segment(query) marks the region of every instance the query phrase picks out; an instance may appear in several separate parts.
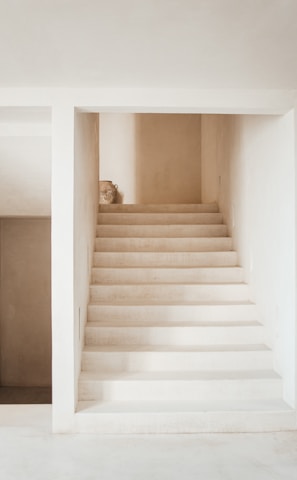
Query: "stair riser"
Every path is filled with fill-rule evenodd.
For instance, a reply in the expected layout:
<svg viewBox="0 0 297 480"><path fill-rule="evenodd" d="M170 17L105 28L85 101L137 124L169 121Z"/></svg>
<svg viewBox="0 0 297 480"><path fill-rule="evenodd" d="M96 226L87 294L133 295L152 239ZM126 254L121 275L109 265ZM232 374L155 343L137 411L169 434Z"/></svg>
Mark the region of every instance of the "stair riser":
<svg viewBox="0 0 297 480"><path fill-rule="evenodd" d="M96 227L96 235L99 237L142 237L140 238L149 237L171 237L175 238L190 237L222 237L227 236L227 229L226 225L220 224L218 225L100 225Z"/></svg>
<svg viewBox="0 0 297 480"><path fill-rule="evenodd" d="M239 321L258 321L258 315L255 304L239 305L174 305L148 305L139 306L135 305L123 306L125 305L89 305L88 310L88 317L89 321L119 321L123 322L128 321L139 321L140 323L144 321L168 321L172 322L189 321L219 322L230 321L238 322Z"/></svg>
<svg viewBox="0 0 297 480"><path fill-rule="evenodd" d="M85 333L85 341L87 345L184 345L209 345L248 344L259 344L263 343L264 337L264 330L262 326L248 327L177 327L171 326L169 327L87 327Z"/></svg>
<svg viewBox="0 0 297 480"><path fill-rule="evenodd" d="M189 268L185 269L181 268L121 268L94 268L92 274L92 280L93 284L111 284L160 283L164 282L167 283L239 283L243 281L243 269L239 267L220 267L218 268Z"/></svg>
<svg viewBox="0 0 297 480"><path fill-rule="evenodd" d="M206 251L211 252L218 251L220 252L232 250L232 239L228 237L219 237L217 238L97 238L95 246L97 252L204 252Z"/></svg>
<svg viewBox="0 0 297 480"><path fill-rule="evenodd" d="M152 352L143 351L117 352L88 352L84 351L82 357L82 370L112 373L123 372L146 371L176 371L231 370L270 369L272 366L272 356L271 351L267 350L259 351L249 351L215 352L211 351L197 352L160 352L156 351Z"/></svg>
<svg viewBox="0 0 297 480"><path fill-rule="evenodd" d="M141 402L156 401L169 401L173 399L176 401L210 401L217 397L222 400L248 400L277 398L281 396L281 381L277 379L269 379L264 380L252 379L250 380L235 380L189 381L163 381L119 381L115 380L107 381L88 381L79 383L79 397L80 401L89 400L112 401L137 401Z"/></svg>
<svg viewBox="0 0 297 480"><path fill-rule="evenodd" d="M295 411L275 411L271 409L267 411L242 411L238 410L206 411L198 412L185 409L184 412L163 411L151 413L138 408L135 412L98 413L85 413L83 410L74 416L74 431L82 433L103 434L172 434L217 433L268 432L296 430L296 416Z"/></svg>
<svg viewBox="0 0 297 480"><path fill-rule="evenodd" d="M113 225L166 225L197 224L218 224L222 223L222 213L98 213L97 220L98 224Z"/></svg>
<svg viewBox="0 0 297 480"><path fill-rule="evenodd" d="M119 204L99 205L99 211L102 213L157 213L218 213L218 206L214 203L209 204Z"/></svg>
<svg viewBox="0 0 297 480"><path fill-rule="evenodd" d="M221 284L207 285L174 285L161 284L157 285L94 285L90 287L91 302L112 302L117 303L130 301L155 303L171 302L175 303L179 302L183 303L192 302L225 301L249 301L249 290L246 284L230 284L225 285Z"/></svg>
<svg viewBox="0 0 297 480"><path fill-rule="evenodd" d="M227 251L225 252L154 252L98 252L94 253L94 266L97 267L179 267L210 267L237 266L237 253L233 251Z"/></svg>

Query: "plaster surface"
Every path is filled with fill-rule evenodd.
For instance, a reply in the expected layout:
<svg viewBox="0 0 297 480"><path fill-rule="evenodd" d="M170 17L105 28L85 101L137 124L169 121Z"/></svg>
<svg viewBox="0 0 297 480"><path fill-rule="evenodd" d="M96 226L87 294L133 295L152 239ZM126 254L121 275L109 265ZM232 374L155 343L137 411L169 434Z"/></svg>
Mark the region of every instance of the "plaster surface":
<svg viewBox="0 0 297 480"><path fill-rule="evenodd" d="M1 448L0 453L1 477L6 480L14 480L18 478L25 480L40 480L41 471L43 480L79 480L83 479L94 480L112 480L136 478L142 480L160 479L165 480L172 480L204 478L208 480L286 480L295 480L297 468L297 432L290 432L262 434L210 434L188 435L137 435L133 436L73 435L54 435L50 433L51 407L47 405L39 406L6 406L0 408L0 436Z"/></svg>
<svg viewBox="0 0 297 480"><path fill-rule="evenodd" d="M80 0L65 1L51 0L15 0L8 2L1 0L0 8L1 79L0 86L93 86L132 87L143 85L148 87L229 88L296 88L297 80L297 65L295 58L297 35L296 25L297 5L296 0L261 0L245 2L236 0L185 0L181 2L169 0L150 1L118 0L103 1L89 0L86 4Z"/></svg>
<svg viewBox="0 0 297 480"><path fill-rule="evenodd" d="M143 114L100 114L100 176L102 180L112 180L119 185L119 199L123 203L199 203L201 199L201 115Z"/></svg>
<svg viewBox="0 0 297 480"><path fill-rule="evenodd" d="M0 263L1 267L0 276L0 361L0 382L2 386L51 386L51 244L51 223L49 218L0 218Z"/></svg>

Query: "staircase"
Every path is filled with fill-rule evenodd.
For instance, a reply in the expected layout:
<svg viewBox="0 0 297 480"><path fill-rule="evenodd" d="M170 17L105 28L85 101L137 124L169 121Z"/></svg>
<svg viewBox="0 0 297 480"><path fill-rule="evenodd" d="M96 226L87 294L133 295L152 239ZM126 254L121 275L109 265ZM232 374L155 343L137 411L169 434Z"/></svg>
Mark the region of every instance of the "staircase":
<svg viewBox="0 0 297 480"><path fill-rule="evenodd" d="M82 432L121 433L175 433L288 430L293 422L294 413L282 400L282 380L273 369L272 351L264 344L264 328L259 322L255 304L250 303L248 285L243 282L243 271L237 264L237 254L232 249L232 242L215 204L198 205L101 205L98 217L96 247L87 324L85 331L85 346L82 356L82 369L79 381L79 401L75 418L75 429Z"/></svg>

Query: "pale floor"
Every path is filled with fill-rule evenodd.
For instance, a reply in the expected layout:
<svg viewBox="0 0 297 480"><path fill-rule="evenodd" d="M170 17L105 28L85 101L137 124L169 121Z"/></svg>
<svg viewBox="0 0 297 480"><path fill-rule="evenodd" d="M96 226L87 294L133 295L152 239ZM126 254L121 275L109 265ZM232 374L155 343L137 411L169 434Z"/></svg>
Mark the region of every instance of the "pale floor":
<svg viewBox="0 0 297 480"><path fill-rule="evenodd" d="M1 480L114 480L155 480L225 480L297 480L297 432L262 434L227 434L124 436L72 435L51 435L50 428L51 406L46 405L26 406L2 406L0 408L0 476Z"/></svg>

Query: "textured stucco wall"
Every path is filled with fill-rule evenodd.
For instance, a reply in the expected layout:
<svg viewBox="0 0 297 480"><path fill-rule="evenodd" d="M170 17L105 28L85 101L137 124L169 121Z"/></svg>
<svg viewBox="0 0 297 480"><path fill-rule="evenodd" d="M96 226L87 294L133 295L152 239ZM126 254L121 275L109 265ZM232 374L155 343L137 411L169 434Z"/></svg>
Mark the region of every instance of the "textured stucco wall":
<svg viewBox="0 0 297 480"><path fill-rule="evenodd" d="M51 386L51 240L51 226L50 219L10 218L12 219L0 219L0 260L1 264L0 283L0 347L1 369L0 384L10 386Z"/></svg>

